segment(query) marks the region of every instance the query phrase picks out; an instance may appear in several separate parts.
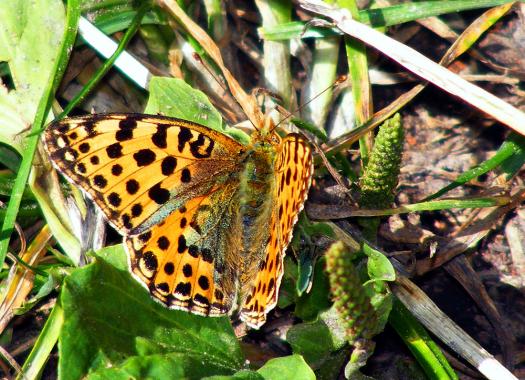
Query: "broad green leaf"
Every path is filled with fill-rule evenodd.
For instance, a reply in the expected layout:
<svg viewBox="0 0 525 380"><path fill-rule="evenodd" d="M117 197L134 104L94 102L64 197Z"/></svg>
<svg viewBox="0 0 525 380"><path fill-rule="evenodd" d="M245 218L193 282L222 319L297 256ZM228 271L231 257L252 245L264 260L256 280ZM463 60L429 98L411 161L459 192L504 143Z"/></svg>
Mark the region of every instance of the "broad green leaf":
<svg viewBox="0 0 525 380"><path fill-rule="evenodd" d="M27 128L31 119L25 118L23 110L18 103L17 93L14 90L9 92L0 83L0 143L9 147L18 153L22 151L23 135L20 135L20 132ZM15 155L2 161L6 161L8 162L3 162L8 168L14 171L17 171L20 165L21 158L16 159ZM2 156L9 154L8 148L3 146L2 149L4 153Z"/></svg>
<svg viewBox="0 0 525 380"><path fill-rule="evenodd" d="M148 114L159 114L186 120L192 121L223 133L227 134L245 144L249 143L249 137L243 132L234 128L224 128L221 115L213 106L209 100L203 92L194 89L181 79L155 77L151 79L149 86L150 94L148 102L144 112Z"/></svg>
<svg viewBox="0 0 525 380"><path fill-rule="evenodd" d="M292 347L293 353L302 355L307 363L314 369L318 377L327 378L336 378L342 367L348 359L348 352L340 352L346 343L345 337L345 333L336 311L333 307L321 314L316 322L310 323L303 323L292 326L287 333L286 339Z"/></svg>
<svg viewBox="0 0 525 380"><path fill-rule="evenodd" d="M16 1L0 1L0 60L8 63L15 90L8 92L3 88L0 92L0 132L0 140L13 145L16 149L21 150L21 141L15 138L16 133L20 132L32 122L38 105L51 75L60 47L65 24L65 12L63 2L59 0L20 0Z"/></svg>
<svg viewBox="0 0 525 380"><path fill-rule="evenodd" d="M166 354L157 354L141 356L135 356L128 359L120 366L109 368L102 368L87 376L88 380L98 380L159 379L202 379L210 373L223 373L225 368L212 362L203 365L202 360L202 355L199 353L168 353Z"/></svg>
<svg viewBox="0 0 525 380"><path fill-rule="evenodd" d="M298 355L292 355L290 356L282 357L269 360L266 364L257 371L266 380L286 380L291 379L312 380L316 379L315 375L311 368L307 365L302 356Z"/></svg>
<svg viewBox="0 0 525 380"><path fill-rule="evenodd" d="M221 376L219 375L207 377L203 378L206 380L263 380L264 378L263 376L258 373L254 371L248 370L241 370L230 376Z"/></svg>
<svg viewBox="0 0 525 380"><path fill-rule="evenodd" d="M199 378L203 375L232 375L242 367L244 359L228 318L206 318L180 311L170 310L152 300L147 292L128 272L126 255L121 245L103 250L94 263L76 270L65 280L60 299L64 312L64 323L59 342L59 379L78 379L90 373L99 378L119 378L126 375L141 377L145 374L171 372L189 378Z"/></svg>

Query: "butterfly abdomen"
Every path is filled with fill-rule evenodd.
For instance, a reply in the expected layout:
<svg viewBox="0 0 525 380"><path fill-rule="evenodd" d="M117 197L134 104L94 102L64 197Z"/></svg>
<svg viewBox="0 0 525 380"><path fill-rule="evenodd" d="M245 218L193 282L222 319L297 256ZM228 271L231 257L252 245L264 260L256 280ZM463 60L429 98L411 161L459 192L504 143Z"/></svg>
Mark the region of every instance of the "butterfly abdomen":
<svg viewBox="0 0 525 380"><path fill-rule="evenodd" d="M270 232L267 225L271 212L273 191L275 184L275 176L274 172L275 154L266 150L260 149L255 149L251 152L249 152L245 164L244 170L241 175L240 186L240 206L239 210L241 218L243 231L243 236L241 252L242 256L241 284L244 277L248 278L253 271L257 269L257 264L259 263L264 252L260 247L264 247L267 242Z"/></svg>

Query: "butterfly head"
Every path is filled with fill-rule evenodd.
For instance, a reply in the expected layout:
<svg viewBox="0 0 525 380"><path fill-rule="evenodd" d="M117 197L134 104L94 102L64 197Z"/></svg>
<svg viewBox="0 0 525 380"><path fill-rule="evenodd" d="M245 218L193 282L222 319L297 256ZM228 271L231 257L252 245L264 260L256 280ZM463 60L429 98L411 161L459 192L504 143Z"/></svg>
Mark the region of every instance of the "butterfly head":
<svg viewBox="0 0 525 380"><path fill-rule="evenodd" d="M278 146L282 140L275 130L275 124L270 116L266 116L264 124L261 128L257 128L252 134L251 137L251 141L253 146L264 147L272 148Z"/></svg>

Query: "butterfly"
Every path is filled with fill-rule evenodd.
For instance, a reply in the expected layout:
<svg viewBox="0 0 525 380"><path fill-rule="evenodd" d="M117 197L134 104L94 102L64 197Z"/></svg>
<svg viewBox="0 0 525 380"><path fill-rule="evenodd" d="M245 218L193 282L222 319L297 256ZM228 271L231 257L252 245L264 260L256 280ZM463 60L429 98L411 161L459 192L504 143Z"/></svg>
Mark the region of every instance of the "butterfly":
<svg viewBox="0 0 525 380"><path fill-rule="evenodd" d="M257 329L265 322L267 313L275 307L283 272L283 258L295 223L306 199L313 172L312 148L300 134L290 133L282 139L271 125L252 132L249 144L243 144L223 133L187 120L141 114L95 114L90 116L70 118L53 123L45 130L43 138L46 149L54 165L70 180L84 190L102 211L108 221L123 237L128 254L130 270L134 277L147 288L154 298L169 307L205 316L221 316L238 309L240 319Z"/></svg>

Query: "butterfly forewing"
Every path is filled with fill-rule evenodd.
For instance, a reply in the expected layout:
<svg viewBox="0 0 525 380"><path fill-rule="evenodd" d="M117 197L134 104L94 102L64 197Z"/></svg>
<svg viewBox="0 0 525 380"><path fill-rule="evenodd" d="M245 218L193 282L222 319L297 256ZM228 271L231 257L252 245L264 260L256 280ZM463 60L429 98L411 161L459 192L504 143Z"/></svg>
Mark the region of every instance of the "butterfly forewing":
<svg viewBox="0 0 525 380"><path fill-rule="evenodd" d="M112 225L123 234L138 234L159 223L171 212L179 207L192 197L210 192L210 180L223 174L238 171L239 155L243 154L244 146L227 136L202 126L183 120L144 115L110 114L67 119L51 125L45 132L46 147L52 159L62 172L85 190L103 211Z"/></svg>
<svg viewBox="0 0 525 380"><path fill-rule="evenodd" d="M289 134L282 142L278 152L275 167L276 178L275 195L275 204L269 225L270 229L270 239L265 251L264 260L260 262L259 270L251 288L244 298L241 308L241 319L253 327L259 327L265 322L267 313L275 307L283 271L284 252L292 236L293 227L297 220L299 213L302 209L307 196L313 172L313 165L312 152L308 143L299 134Z"/></svg>

